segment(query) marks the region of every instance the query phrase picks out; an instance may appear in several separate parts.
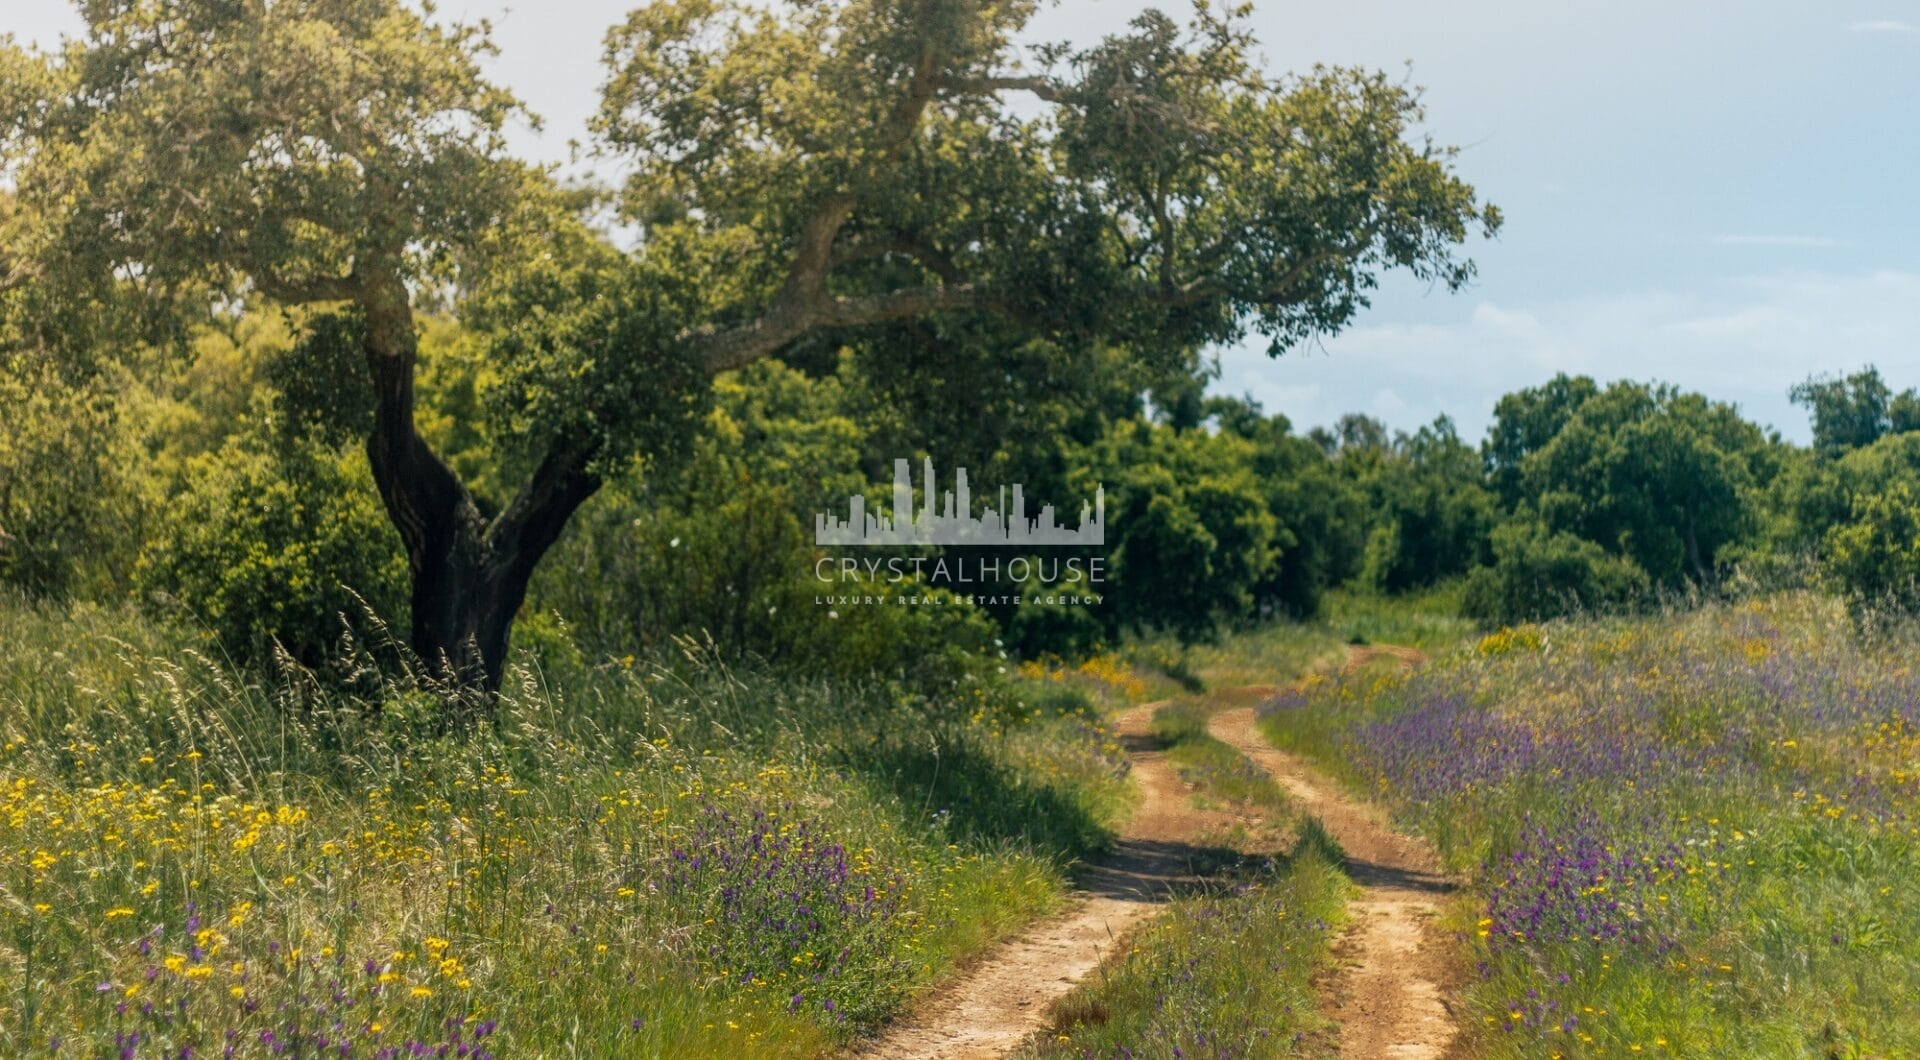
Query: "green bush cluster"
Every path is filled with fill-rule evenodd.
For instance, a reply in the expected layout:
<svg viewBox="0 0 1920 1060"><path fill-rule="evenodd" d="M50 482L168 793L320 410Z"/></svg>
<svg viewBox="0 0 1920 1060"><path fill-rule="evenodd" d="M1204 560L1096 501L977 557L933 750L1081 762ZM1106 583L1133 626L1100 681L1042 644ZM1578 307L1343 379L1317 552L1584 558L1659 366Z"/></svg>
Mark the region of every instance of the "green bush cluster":
<svg viewBox="0 0 1920 1060"><path fill-rule="evenodd" d="M1760 583L1823 581L1867 606L1920 606L1920 418L1912 392L1894 395L1873 369L1794 388L1813 415L1815 445L1800 448L1742 419L1734 407L1667 386L1562 376L1502 397L1486 440L1474 446L1445 418L1405 434L1359 414L1304 433L1247 399L1205 397L1199 360L1141 363L1115 351L1024 341L981 326L941 333L918 355L907 335L879 334L837 351L805 349L720 377L685 444L598 469L602 485L540 567L521 620L523 636L593 660L671 651L680 637L815 677L910 676L948 687L1001 666L1000 656L1084 658L1143 634L1187 646L1271 617L1311 618L1335 587L1395 595L1442 589L1472 620L1496 625ZM371 415L359 368L361 323L352 313L247 314L202 330L176 349L140 352L140 369L21 355L0 363L0 394L16 412L0 440L0 582L39 596L111 600L127 593L195 617L238 657L321 660L348 628L367 620L405 627L406 566L360 449ZM1024 483L1031 502L1065 509L1105 488L1108 528L1099 583L1055 587L1086 599L1068 604L1026 585L819 580L812 518L864 493L872 509L889 504L894 459L926 457L946 476L964 463L974 483ZM419 427L493 517L537 454L480 331L452 318L429 318L421 330ZM931 603L837 606L837 597L912 596ZM960 386L970 365L992 371L1004 388Z"/></svg>
<svg viewBox="0 0 1920 1060"><path fill-rule="evenodd" d="M1492 532L1493 563L1476 569L1466 581L1462 603L1463 613L1491 625L1513 624L1587 608L1614 608L1645 599L1650 585L1646 573L1628 558L1612 555L1593 542L1564 531L1551 531L1539 521L1519 521L1501 525Z"/></svg>
<svg viewBox="0 0 1920 1060"><path fill-rule="evenodd" d="M0 487L0 582L41 596L104 596L124 581L131 556L120 546L135 534L145 507L141 463L144 454L123 420L113 394L119 381L99 374L63 372L51 361L9 355L0 348Z"/></svg>
<svg viewBox="0 0 1920 1060"><path fill-rule="evenodd" d="M218 451L191 459L177 491L167 502L135 570L135 582L145 596L179 607L215 633L222 643L253 658L265 658L276 644L303 665L318 666L344 634L368 619L405 615L406 563L398 538L381 507L363 456L309 439L280 444L269 439L239 438Z"/></svg>

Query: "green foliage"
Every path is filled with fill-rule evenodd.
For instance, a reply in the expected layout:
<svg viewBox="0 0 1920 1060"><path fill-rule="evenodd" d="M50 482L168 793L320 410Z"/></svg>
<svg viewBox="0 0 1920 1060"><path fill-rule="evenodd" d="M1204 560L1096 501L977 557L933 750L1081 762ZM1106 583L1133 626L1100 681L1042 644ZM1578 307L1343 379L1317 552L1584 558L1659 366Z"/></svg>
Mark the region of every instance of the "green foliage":
<svg viewBox="0 0 1920 1060"><path fill-rule="evenodd" d="M612 655L666 645L676 635L710 639L731 656L747 655L814 676L910 675L932 687L948 688L980 672L997 653L993 623L950 591L912 582L822 580L810 519L865 484L857 471L862 433L846 414L840 381L811 379L775 361L765 361L720 380L714 404L684 461L666 468L639 466L611 483L558 549L535 587L535 599L573 621L583 642ZM834 604L834 596L886 596L886 603ZM895 603L902 596L928 601L914 606Z"/></svg>
<svg viewBox="0 0 1920 1060"><path fill-rule="evenodd" d="M1107 492L1112 620L1123 628L1168 630L1185 644L1211 639L1220 623L1252 612L1254 587L1271 575L1276 556L1276 522L1250 465L1251 443L1236 436L1137 423L1119 426L1089 458L1094 465L1082 474L1103 483Z"/></svg>
<svg viewBox="0 0 1920 1060"><path fill-rule="evenodd" d="M1740 418L1735 408L1665 386L1620 382L1601 389L1590 378L1561 375L1541 386L1508 394L1496 406L1496 421L1482 450L1488 478L1511 520L1492 534L1492 564L1474 572L1463 603L1469 615L1491 623L1562 613L1574 607L1612 607L1652 587L1669 591L1717 584L1729 562L1736 559L1756 572L1790 547L1791 523L1776 515L1805 481L1804 468L1780 441Z"/></svg>
<svg viewBox="0 0 1920 1060"><path fill-rule="evenodd" d="M980 316L915 322L874 329L841 348L828 344L793 351L784 358L813 375L837 375L846 387L846 415L861 425L866 437L860 466L886 472L899 456L924 453L935 456L941 468L966 467L975 482L1021 482L1030 497L1071 497L1068 475L1081 450L1097 441L1111 422L1140 415L1142 391L1160 375L1183 376L1198 370L1194 358L1157 372L1125 348L1103 343L1076 343L1023 337L1018 330L995 318Z"/></svg>
<svg viewBox="0 0 1920 1060"><path fill-rule="evenodd" d="M1408 130L1424 118L1418 94L1383 74L1322 67L1268 86L1251 65L1255 45L1238 10L1198 7L1187 31L1155 9L1136 17L1128 34L1112 36L1069 60L1074 72L1059 130L1069 172L1089 182L1103 210L1150 241L1141 271L1177 288L1211 281L1225 304L1191 314L1196 339L1221 341L1235 336L1244 314L1277 352L1309 336L1339 329L1366 303L1375 268L1399 266L1455 289L1472 277L1472 265L1452 260L1446 248L1465 239L1476 222L1490 232L1499 226L1498 210L1477 205L1473 191L1447 175L1450 150L1409 142ZM1191 275L1216 246L1289 246L1283 260L1263 262L1253 253L1210 279ZM1315 261L1315 232L1367 233L1365 250ZM1284 288L1311 294L1292 305L1275 295ZM1188 307L1175 305L1167 315L1182 316Z"/></svg>
<svg viewBox="0 0 1920 1060"><path fill-rule="evenodd" d="M1052 71L1034 79L1004 76L1010 46L1034 5L952 0L935 4L841 3L795 6L777 13L742 4L670 1L638 9L609 38L612 69L597 129L604 141L634 161L624 204L666 250L698 269L704 245L726 245L736 252L726 276L708 289L718 319L773 295L788 278L786 251L829 202L846 201L852 247L871 245L877 253L852 255L854 288L889 290L928 275L989 285L1015 316L1126 336L1137 352L1173 356L1204 342L1234 338L1249 322L1282 345L1341 327L1364 302L1377 268L1402 267L1455 287L1473 271L1450 253L1474 228L1497 229L1498 214L1451 174L1448 150L1407 140L1422 116L1415 94L1384 76L1330 69L1278 84L1257 74L1243 20L1200 9L1189 31L1151 11L1122 33L1076 55L1049 49ZM1023 88L1054 104L1057 119L1027 122L1009 117L992 93Z"/></svg>
<svg viewBox="0 0 1920 1060"><path fill-rule="evenodd" d="M292 437L310 435L336 447L363 440L373 430L374 400L365 370L364 317L352 308L333 312L313 314L305 321L296 340L286 352L269 358L264 367L264 379L280 396L281 421Z"/></svg>
<svg viewBox="0 0 1920 1060"><path fill-rule="evenodd" d="M1487 535L1496 517L1493 496L1484 483L1484 474L1478 454L1460 439L1452 421L1444 416L1411 435L1402 434L1394 440L1391 452L1375 447L1342 449L1340 466L1357 481L1370 500L1368 515L1371 526L1359 574L1362 584L1393 593L1415 590L1463 573L1487 554Z"/></svg>
<svg viewBox="0 0 1920 1060"><path fill-rule="evenodd" d="M1864 605L1891 603L1909 611L1920 604L1920 489L1911 481L1895 481L1883 491L1856 495L1847 520L1829 529L1822 540L1829 573L1839 586Z"/></svg>
<svg viewBox="0 0 1920 1060"><path fill-rule="evenodd" d="M133 269L144 278L139 289L167 297L201 282L224 288L238 272L273 298L341 283L374 262L409 260L417 273L449 265L456 250L489 230L518 185L517 169L498 162L502 125L518 110L516 101L481 78L480 61L490 49L482 26L438 26L396 0L305 0L267 5L183 0L174 4L84 4L86 30L74 48L52 53L36 73L42 91L16 100L0 118L0 149L15 166L23 235L47 279L95 291Z"/></svg>
<svg viewBox="0 0 1920 1060"><path fill-rule="evenodd" d="M1508 509L1518 504L1524 496L1522 469L1527 457L1544 448L1565 427L1579 409L1600 392L1593 379L1585 376L1570 377L1562 373L1540 386L1516 391L1503 396L1494 407L1494 422L1482 449L1492 486Z"/></svg>
<svg viewBox="0 0 1920 1060"><path fill-rule="evenodd" d="M1007 639L1024 656L1031 658L1052 657L1066 659L1086 658L1097 654L1109 638L1108 630L1090 608L1029 598L1014 610L1007 624Z"/></svg>
<svg viewBox="0 0 1920 1060"><path fill-rule="evenodd" d="M1610 554L1593 542L1564 531L1553 531L1537 520L1521 520L1500 525L1492 533L1493 564L1476 569L1467 582L1461 605L1463 614L1489 625L1507 624L1588 610L1616 608L1648 597L1650 579L1631 559Z"/></svg>
<svg viewBox="0 0 1920 1060"><path fill-rule="evenodd" d="M1255 613L1308 619L1318 613L1324 592L1348 579L1358 569L1368 513L1365 494L1329 460L1315 441L1293 434L1285 416L1266 416L1251 399L1213 399L1208 407L1222 432L1251 442L1248 459L1276 523L1275 538L1278 554L1269 574L1254 584Z"/></svg>
<svg viewBox="0 0 1920 1060"><path fill-rule="evenodd" d="M1690 582L1713 583L1718 553L1753 529L1753 490L1771 477L1767 439L1730 406L1663 386L1616 383L1581 405L1552 439L1521 462L1521 480L1543 522L1551 531L1571 533L1633 561L1657 585L1673 589Z"/></svg>
<svg viewBox="0 0 1920 1060"><path fill-rule="evenodd" d="M1777 509L1769 544L1776 554L1809 553L1821 562L1827 581L1862 605L1908 609L1920 603L1914 593L1915 567L1908 521L1916 492L1920 487L1920 433L1897 431L1859 448L1837 451L1829 458L1808 458L1789 468L1771 492Z"/></svg>
<svg viewBox="0 0 1920 1060"><path fill-rule="evenodd" d="M178 606L215 633L231 651L262 661L275 643L307 666L322 663L350 625L360 625L369 611L380 621L398 621L405 613L405 561L373 487L364 456L308 438L290 441L254 436L235 439L216 452L193 458L141 555L134 580L144 594Z"/></svg>
<svg viewBox="0 0 1920 1060"><path fill-rule="evenodd" d="M296 437L291 423L268 423L263 419L285 408L288 414L299 414L299 406L290 406L274 387L274 378L287 379L295 373L285 366L297 360L294 351L302 336L297 313L249 313L219 317L192 332L184 346L143 351L127 369L130 384L123 396L123 427L152 453L146 466L165 488L171 488L193 457L215 452L242 435Z"/></svg>
<svg viewBox="0 0 1920 1060"><path fill-rule="evenodd" d="M819 623L808 582L813 556L799 507L814 498L806 478L808 469L850 466L858 434L824 396L827 389L770 362L749 373L765 387L723 383L721 396L683 462L656 471L636 465L611 481L560 544L533 587L533 598L569 617L584 642L601 652L618 653L665 644L675 635L712 636L730 652L795 661ZM842 472L827 481L859 483Z"/></svg>
<svg viewBox="0 0 1920 1060"><path fill-rule="evenodd" d="M1375 72L1328 68L1276 79L1258 67L1245 9L1198 6L1186 28L1152 10L1089 49L1044 48L1030 77L1015 45L1036 5L959 0L757 4L668 0L639 7L608 35L599 145L628 165L617 207L644 235L629 252L596 226L610 200L595 189L568 190L505 157L502 130L520 104L482 77L489 27L445 24L396 0L301 0L267 3L86 4L84 37L48 56L6 47L0 142L10 190L0 238L48 292L7 308L89 350L111 347L62 316L96 311L122 330L175 341L233 308L326 306L268 373L298 436L370 435L374 472L416 578L413 645L429 658L480 649L478 682L493 683L526 582L580 505L637 459L655 480L692 454L715 376L788 351L820 374L851 336L870 406L950 381L1009 385L926 426L924 445L972 435L964 455L1036 472L1033 485L1058 486L1079 463L1072 454L1153 393L1178 428L1195 427L1203 409L1198 352L1259 331L1276 351L1347 326L1391 268L1456 290L1475 274L1459 247L1501 220L1454 171L1454 152L1423 138L1419 91ZM1195 638L1217 619L1272 606L1305 613L1345 561L1305 543L1325 519L1303 518L1283 542L1275 505L1246 475L1220 470L1159 503L1136 489L1145 516L1133 569L1144 604L1122 624L1166 623ZM729 486L647 485L661 496L714 501L686 531L711 561L690 589L733 595L732 639L770 641L740 610L793 545L784 516L744 528L733 567L704 551L753 511L787 511L801 497L734 476ZM478 335L443 378L418 358L423 312L450 308ZM1222 598L1209 606L1150 570L1149 557L1200 564ZM932 335L939 359L909 383L874 359ZM453 396L416 401L418 383L451 381ZM1017 91L1046 104L1037 117L1001 98ZM363 347L371 391L351 373L353 345ZM911 432L876 428L873 439L898 444ZM1019 424L991 447L983 428Z"/></svg>
<svg viewBox="0 0 1920 1060"><path fill-rule="evenodd" d="M809 640L799 668L844 677L873 674L894 677L927 689L950 689L976 680L984 671L1002 671L1007 654L1002 648L997 625L958 594L945 588L917 586L911 580L896 584L873 584L863 587L878 598L871 604L826 609L825 629ZM815 604L812 619L819 623L819 606Z"/></svg>
<svg viewBox="0 0 1920 1060"><path fill-rule="evenodd" d="M0 408L6 409L0 433L0 584L41 596L108 596L123 585L148 503L141 449L125 425L117 375L71 379L45 360L31 354L0 351Z"/></svg>
<svg viewBox="0 0 1920 1060"><path fill-rule="evenodd" d="M708 405L712 374L697 350L681 337L685 321L698 319L703 295L698 286L714 268L663 268L656 258L621 255L603 237L570 213L566 197L530 188L508 223L486 236L482 250L489 255L473 294L462 306L463 321L483 337L486 354L495 367L484 410L498 425L504 458L530 463L558 443L598 454L597 463L611 472L634 454L665 463L682 458Z"/></svg>
<svg viewBox="0 0 1920 1060"><path fill-rule="evenodd" d="M1911 388L1895 395L1875 367L1870 365L1845 377L1813 376L1790 389L1791 401L1808 409L1813 420L1814 449L1823 457L1833 457L1870 445L1888 433L1900 433L1920 429L1920 394Z"/></svg>

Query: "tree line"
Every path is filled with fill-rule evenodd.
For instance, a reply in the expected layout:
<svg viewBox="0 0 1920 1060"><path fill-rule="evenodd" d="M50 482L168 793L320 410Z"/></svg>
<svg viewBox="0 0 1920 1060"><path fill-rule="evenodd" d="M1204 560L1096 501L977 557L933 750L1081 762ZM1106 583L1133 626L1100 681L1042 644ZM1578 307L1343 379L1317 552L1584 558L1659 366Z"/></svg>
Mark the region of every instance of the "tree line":
<svg viewBox="0 0 1920 1060"><path fill-rule="evenodd" d="M836 677L879 671L956 674L997 640L1022 654L1086 655L1133 632L1164 632L1191 643L1236 625L1313 616L1336 586L1390 594L1451 588L1466 614L1491 626L1759 585L1822 584L1869 605L1920 603L1920 423L1874 369L1810 379L1792 391L1811 416L1813 443L1803 447L1742 418L1734 406L1664 385L1563 376L1500 398L1485 438L1470 443L1447 418L1397 434L1362 414L1302 432L1249 399L1209 396L1207 362L1148 365L1115 346L1005 341L991 327L805 348L721 374L678 448L615 466L531 582L521 640L604 656L665 647L676 635L710 636L722 649ZM334 312L246 314L170 350L60 378L43 361L12 360L0 384L13 415L0 454L0 580L34 596L113 601L128 595L207 626L234 650L262 657L276 647L319 667L355 625L377 615L404 629L411 586L405 548L389 521L361 446L373 414L355 321ZM889 504L893 459L905 454L969 468L976 483L1024 482L1029 497L1062 505L1106 489L1108 535L1100 605L964 606L951 586L924 586L947 607L827 610L812 519L863 492L876 510ZM480 497L497 496L524 468L498 463L483 407L503 378L485 335L449 315L425 315L420 331L418 430Z"/></svg>

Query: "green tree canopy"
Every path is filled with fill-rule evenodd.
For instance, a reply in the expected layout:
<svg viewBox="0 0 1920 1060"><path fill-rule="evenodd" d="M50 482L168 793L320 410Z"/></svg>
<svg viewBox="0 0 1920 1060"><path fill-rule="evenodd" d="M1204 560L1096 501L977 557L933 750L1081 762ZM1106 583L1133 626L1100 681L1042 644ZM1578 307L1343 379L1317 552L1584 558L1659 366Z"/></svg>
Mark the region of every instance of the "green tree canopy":
<svg viewBox="0 0 1920 1060"><path fill-rule="evenodd" d="M1208 404L1222 435L1247 441L1244 458L1258 483L1265 489L1269 510L1275 521L1275 558L1267 575L1255 584L1253 604L1257 615L1282 614L1304 619L1318 613L1324 591L1344 581L1358 570L1369 514L1366 493L1330 459L1315 440L1293 434L1290 422L1282 415L1267 416L1253 399L1214 399Z"/></svg>
<svg viewBox="0 0 1920 1060"><path fill-rule="evenodd" d="M1768 476L1767 439L1733 407L1665 386L1620 382L1582 403L1552 439L1521 462L1522 485L1549 530L1569 532L1633 560L1657 584L1674 588L1688 581L1713 582L1717 554L1747 530L1752 516L1751 490Z"/></svg>
<svg viewBox="0 0 1920 1060"><path fill-rule="evenodd" d="M778 3L660 0L640 7L610 33L598 142L630 169L618 203L644 237L634 252L619 251L576 217L580 203L503 154L501 131L520 107L481 75L485 26L450 26L395 0L89 0L85 35L47 57L7 48L0 149L19 200L1 240L68 307L130 296L134 304L205 307L214 299L341 304L361 339L375 408L367 445L374 479L409 556L414 648L463 683L496 683L511 626L535 566L613 465L691 437L710 379L814 337L910 320L992 315L1028 338L1121 345L1140 360L1180 364L1198 347L1263 334L1274 351L1348 324L1390 267L1455 288L1474 274L1456 248L1500 220L1453 171L1453 152L1421 137L1419 94L1381 74L1327 67L1276 80L1255 67L1242 9L1199 8L1186 28L1153 11L1090 49L1045 48L1040 70L1019 69L1012 46L1035 4L978 0L839 0ZM416 429L417 308L452 293L493 338L503 431L525 471L511 497L479 498Z"/></svg>
<svg viewBox="0 0 1920 1060"><path fill-rule="evenodd" d="M1493 423L1483 447L1483 456L1494 487L1504 504L1511 508L1519 501L1522 487L1521 468L1526 457L1543 448L1564 428L1581 406L1600 392L1592 377L1571 377L1561 373L1542 385L1505 394L1495 405Z"/></svg>
<svg viewBox="0 0 1920 1060"><path fill-rule="evenodd" d="M1391 592L1403 592L1463 573L1487 553L1487 536L1495 520L1495 507L1478 452L1461 440L1452 421L1444 416L1411 434L1398 434L1390 449L1368 448L1343 453L1341 464L1367 496L1374 528L1367 542L1361 575L1370 586Z"/></svg>
<svg viewBox="0 0 1920 1060"><path fill-rule="evenodd" d="M1088 454L1090 465L1082 471L1083 493L1091 493L1094 481L1106 486L1112 578L1110 619L1118 628L1167 630L1186 644L1210 639L1224 622L1251 614L1257 590L1272 578L1281 555L1277 543L1279 524L1253 471L1254 443L1234 434L1187 431L1135 421L1120 425Z"/></svg>
<svg viewBox="0 0 1920 1060"><path fill-rule="evenodd" d="M1920 429L1920 395L1910 388L1895 395L1875 366L1869 365L1847 376L1813 376L1789 389L1791 401L1808 409L1812 419L1815 450L1820 456L1831 457L1870 445L1886 434Z"/></svg>
<svg viewBox="0 0 1920 1060"><path fill-rule="evenodd" d="M1794 403L1807 407L1812 417L1815 447L1824 454L1831 455L1868 445L1886 433L1890 425L1891 392L1876 368L1869 366L1844 377L1814 376L1791 388L1790 397Z"/></svg>

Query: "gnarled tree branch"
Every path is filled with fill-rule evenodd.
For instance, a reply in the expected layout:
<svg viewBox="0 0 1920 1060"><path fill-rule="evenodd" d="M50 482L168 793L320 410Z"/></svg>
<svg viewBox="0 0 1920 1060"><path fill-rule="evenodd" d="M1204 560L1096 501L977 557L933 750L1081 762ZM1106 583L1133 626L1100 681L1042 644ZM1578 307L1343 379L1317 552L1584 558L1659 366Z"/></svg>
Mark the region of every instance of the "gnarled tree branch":
<svg viewBox="0 0 1920 1060"><path fill-rule="evenodd" d="M894 255L908 257L949 285L965 282L962 273L949 254L908 232L896 232L887 237L866 239L843 245L834 252L831 267L836 269L847 264Z"/></svg>
<svg viewBox="0 0 1920 1060"><path fill-rule="evenodd" d="M771 353L816 327L865 322L846 319L861 313L841 307L845 301L826 294L826 281L835 264L834 249L840 233L859 205L859 195L848 190L825 195L802 224L786 279L765 312L748 323L728 329L700 329L686 335L701 352L711 371L718 372L738 368ZM905 92L877 131L878 156L892 162L910 143L935 92L938 51L929 43L917 58ZM895 293L905 302L953 298L944 287ZM877 169L869 172L864 183L871 186L881 177ZM880 319L896 319L911 312L898 312Z"/></svg>
<svg viewBox="0 0 1920 1060"><path fill-rule="evenodd" d="M943 77L935 83L942 92L953 95L986 95L1006 91L1027 92L1047 102L1059 103L1066 97L1060 85L1049 78L1034 76L982 76L978 77Z"/></svg>
<svg viewBox="0 0 1920 1060"><path fill-rule="evenodd" d="M709 330L689 336L710 370L716 372L738 368L771 354L815 328L867 326L942 311L993 311L1014 314L1014 302L1003 290L963 283L939 286L901 289L879 294L851 297L823 297L792 307L791 312L766 315L737 328Z"/></svg>
<svg viewBox="0 0 1920 1060"><path fill-rule="evenodd" d="M495 561L523 587L537 562L556 541L573 513L600 488L603 481L589 470L595 452L594 445L563 435L552 442L540 463L505 509L492 522L485 534L486 544Z"/></svg>

